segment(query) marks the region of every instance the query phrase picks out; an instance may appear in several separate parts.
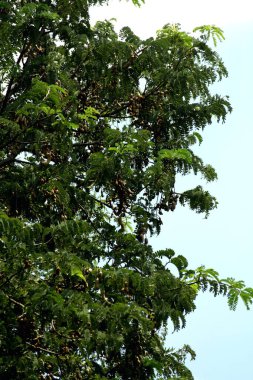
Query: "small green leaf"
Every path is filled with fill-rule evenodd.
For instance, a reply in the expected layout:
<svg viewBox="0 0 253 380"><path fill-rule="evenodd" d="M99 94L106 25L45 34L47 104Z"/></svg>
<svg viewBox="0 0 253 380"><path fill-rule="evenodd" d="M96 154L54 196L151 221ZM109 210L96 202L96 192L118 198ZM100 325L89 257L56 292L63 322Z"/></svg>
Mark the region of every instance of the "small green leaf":
<svg viewBox="0 0 253 380"><path fill-rule="evenodd" d="M71 267L71 276L76 276L80 278L86 282L86 279L84 275L83 274L81 269L75 265Z"/></svg>

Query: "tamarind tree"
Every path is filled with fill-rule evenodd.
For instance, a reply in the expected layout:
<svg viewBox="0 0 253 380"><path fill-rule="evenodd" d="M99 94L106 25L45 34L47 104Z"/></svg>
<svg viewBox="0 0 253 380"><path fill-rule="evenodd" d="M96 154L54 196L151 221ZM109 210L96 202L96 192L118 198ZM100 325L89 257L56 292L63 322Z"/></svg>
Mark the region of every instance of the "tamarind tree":
<svg viewBox="0 0 253 380"><path fill-rule="evenodd" d="M248 308L252 301L253 290L240 281L221 279L215 270L202 267L193 270L188 267L187 259L169 248L161 251L154 251L148 241L149 237L161 231L163 213L175 211L178 204L187 205L192 209L207 216L217 205L216 199L200 186L178 194L176 176L199 172L207 182L216 179L216 171L193 152L194 144L202 142L201 131L215 120L223 122L231 108L228 98L210 92L210 85L228 75L220 56L208 45L208 38L223 39L221 29L208 26L197 28L193 34L183 32L178 25L167 25L157 32L156 37L142 40L126 26L117 35L110 21L99 22L92 28L89 23L89 6L107 2L102 0L2 0L0 4L0 201L0 375L1 379L82 379L97 380L102 379L143 380L147 379L194 378L185 364L187 354L194 358L195 352L187 345L178 350L166 347L165 340L169 319L175 330L183 328L188 314L194 311L196 295L202 290L227 296L230 308L235 309L239 296ZM171 264L178 270L177 276L170 271Z"/></svg>

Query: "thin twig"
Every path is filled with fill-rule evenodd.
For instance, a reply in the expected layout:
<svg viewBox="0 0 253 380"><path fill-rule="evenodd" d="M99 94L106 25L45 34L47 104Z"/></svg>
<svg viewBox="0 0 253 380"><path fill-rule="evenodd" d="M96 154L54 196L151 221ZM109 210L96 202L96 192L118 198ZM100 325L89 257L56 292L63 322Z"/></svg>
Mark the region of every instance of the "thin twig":
<svg viewBox="0 0 253 380"><path fill-rule="evenodd" d="M17 275L19 273L15 273L13 274L3 282L0 286L1 289L5 284L6 284L11 281L11 279Z"/></svg>
<svg viewBox="0 0 253 380"><path fill-rule="evenodd" d="M37 346L28 342L26 342L26 344L32 347L37 350L40 350L53 355L59 356L60 354L54 351L48 349L42 348L44 347Z"/></svg>

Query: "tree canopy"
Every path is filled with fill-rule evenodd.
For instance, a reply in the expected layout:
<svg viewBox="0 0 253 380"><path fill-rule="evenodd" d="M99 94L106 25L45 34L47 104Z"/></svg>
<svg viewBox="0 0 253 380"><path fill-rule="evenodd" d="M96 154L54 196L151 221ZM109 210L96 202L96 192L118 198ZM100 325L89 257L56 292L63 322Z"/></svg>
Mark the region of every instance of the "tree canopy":
<svg viewBox="0 0 253 380"><path fill-rule="evenodd" d="M227 71L220 57L208 42L211 37L215 43L223 37L222 30L213 26L202 26L190 34L182 31L179 25L166 25L158 31L156 37L142 40L127 27L116 33L110 21L99 22L92 28L89 22L89 6L107 2L102 0L5 0L0 2L1 35L0 44L0 242L1 249L0 260L0 375L1 379L85 379L89 380L116 379L120 380L194 378L185 364L186 356L195 357L194 351L187 345L178 350L166 347L165 340L170 320L175 331L184 328L188 314L194 311L196 296L201 290L227 296L230 308L235 309L239 296L248 308L252 302L253 290L233 278L221 279L216 271L202 266L193 270L188 267L187 259L170 249L155 252L147 240L162 229L162 214L176 210L178 204L187 205L193 210L206 216L218 205L216 199L200 185L178 194L176 176L199 172L207 182L217 179L215 169L194 153L194 145L202 142L201 131L214 121L223 122L231 108L228 98L211 92L211 85L227 76ZM173 274L172 265L177 269L178 275ZM139 6L141 1L132 1Z"/></svg>

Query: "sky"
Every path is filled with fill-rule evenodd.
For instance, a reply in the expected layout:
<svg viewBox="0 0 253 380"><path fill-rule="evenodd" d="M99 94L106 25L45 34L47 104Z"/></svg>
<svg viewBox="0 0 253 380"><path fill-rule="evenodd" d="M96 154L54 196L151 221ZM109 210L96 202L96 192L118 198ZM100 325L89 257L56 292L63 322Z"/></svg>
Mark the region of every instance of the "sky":
<svg viewBox="0 0 253 380"><path fill-rule="evenodd" d="M139 8L133 6L132 2L111 0L107 6L92 9L91 21L117 18L116 29L128 25L143 39L152 35L166 23L180 23L183 30L190 31L197 26L207 24L217 25L224 31L226 40L216 47L229 72L229 77L216 86L217 93L229 96L234 111L228 116L225 124L214 123L206 129L203 135L204 141L195 151L208 163L214 166L218 173L218 181L206 185L201 179L194 176L186 176L178 179L177 189L180 191L201 184L219 199L218 209L212 212L208 219L185 208L178 206L174 213L168 213L164 220L163 229L159 237L153 238L151 243L155 249L172 248L179 254L186 256L192 269L202 265L216 269L222 277L233 277L239 280L244 280L247 285L253 287L253 225L252 221L253 211L253 149L252 100L253 78L252 74L253 62L253 22L252 1L248 0L233 1L223 0L206 1L202 0L148 0ZM253 379L253 308L249 312L240 303L235 313L229 310L225 298L217 297L204 293L197 298L197 310L188 317L185 329L173 334L169 334L167 340L168 346L178 348L187 343L197 352L196 361L187 363L193 373L195 380L228 380Z"/></svg>

